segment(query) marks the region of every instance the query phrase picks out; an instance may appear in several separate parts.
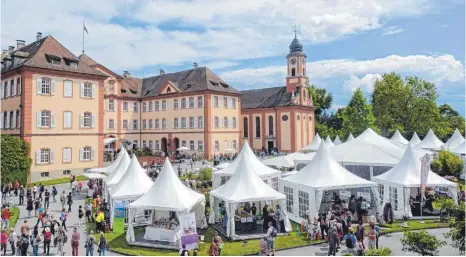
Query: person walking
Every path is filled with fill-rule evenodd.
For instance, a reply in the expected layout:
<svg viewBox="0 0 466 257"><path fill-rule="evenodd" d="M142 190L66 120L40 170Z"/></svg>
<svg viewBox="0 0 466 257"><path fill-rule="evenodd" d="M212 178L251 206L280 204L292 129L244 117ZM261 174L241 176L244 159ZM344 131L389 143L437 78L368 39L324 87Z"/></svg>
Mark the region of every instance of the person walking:
<svg viewBox="0 0 466 257"><path fill-rule="evenodd" d="M349 252L355 256L357 255L357 239L352 230L353 229L349 229L348 233L343 237L343 239L345 242L346 247Z"/></svg>
<svg viewBox="0 0 466 257"><path fill-rule="evenodd" d="M7 245L8 241L8 237L7 230L5 229L3 229L0 235L0 251L3 251L3 256L6 256Z"/></svg>
<svg viewBox="0 0 466 257"><path fill-rule="evenodd" d="M361 221L359 221L359 223L357 227L357 231L356 236L359 242L360 239L365 249L364 243L365 229L363 225L363 222Z"/></svg>
<svg viewBox="0 0 466 257"><path fill-rule="evenodd" d="M85 212L88 222L91 223L93 222L92 211L92 209L93 207L91 202L88 202L85 206Z"/></svg>
<svg viewBox="0 0 466 257"><path fill-rule="evenodd" d="M45 191L45 189L44 184L43 186L40 182L39 185L39 189L38 187L39 193L39 198L42 202L43 198L43 194Z"/></svg>
<svg viewBox="0 0 466 257"><path fill-rule="evenodd" d="M281 216L283 216L279 207L279 205L276 206L276 211L274 213L274 217L276 225L277 232L280 233L281 233L281 227L282 229L281 222L283 221L283 217Z"/></svg>
<svg viewBox="0 0 466 257"><path fill-rule="evenodd" d="M329 231L328 239L329 245L328 256L332 256L331 255L335 256L337 251L337 247L338 237L335 225L332 225Z"/></svg>
<svg viewBox="0 0 466 257"><path fill-rule="evenodd" d="M268 228L266 236L267 236L267 246L268 250L267 251L268 255L275 256L274 245L275 241L275 237L276 237L278 233L276 229L273 226L272 222L269 222L268 224Z"/></svg>
<svg viewBox="0 0 466 257"><path fill-rule="evenodd" d="M375 224L373 224L372 221L369 227L369 230L367 234L368 238L368 248L371 249L376 248L376 244L377 234L375 227Z"/></svg>
<svg viewBox="0 0 466 257"><path fill-rule="evenodd" d="M93 256L94 251L94 247L95 239L92 234L93 234L93 231L90 231L89 235L87 236L85 246L86 252L86 256Z"/></svg>
<svg viewBox="0 0 466 257"><path fill-rule="evenodd" d="M76 228L74 228L74 232L73 232L71 241L72 251L72 256L79 256L79 245L80 235Z"/></svg>
<svg viewBox="0 0 466 257"><path fill-rule="evenodd" d="M36 198L34 202L35 217L39 216L38 215L38 211L41 206L41 202L39 198Z"/></svg>
<svg viewBox="0 0 466 257"><path fill-rule="evenodd" d="M49 255L50 253L50 245L52 241L52 234L50 230L50 228L46 227L44 230L43 234L44 238L44 255Z"/></svg>
<svg viewBox="0 0 466 257"><path fill-rule="evenodd" d="M65 213L65 209L62 209L62 211L60 215L60 221L62 222L62 226L65 230L66 232L67 230L66 223L67 219L67 215L68 216L66 212Z"/></svg>
<svg viewBox="0 0 466 257"><path fill-rule="evenodd" d="M71 207L73 203L72 195L71 192L70 192L67 197L68 211L69 214L72 210L71 209Z"/></svg>
<svg viewBox="0 0 466 257"><path fill-rule="evenodd" d="M9 229L9 225L10 215L9 207L5 206L7 207L4 207L1 213L2 224L2 228L0 229L4 229L8 230Z"/></svg>
<svg viewBox="0 0 466 257"><path fill-rule="evenodd" d="M64 208L65 210L66 200L66 193L64 190L60 196L60 202L63 210Z"/></svg>
<svg viewBox="0 0 466 257"><path fill-rule="evenodd" d="M29 244L29 237L27 236L21 236L19 240L20 241L19 246L19 248L21 256L27 256L27 253L30 242Z"/></svg>
<svg viewBox="0 0 466 257"><path fill-rule="evenodd" d="M59 228L57 235L55 238L55 244L57 247L57 254L58 256L62 256L66 254L64 251L64 244L66 243L67 239L67 237L63 228Z"/></svg>
<svg viewBox="0 0 466 257"><path fill-rule="evenodd" d="M105 256L107 247L107 241L105 237L103 232L100 232L100 238L98 246L98 250L99 256Z"/></svg>
<svg viewBox="0 0 466 257"><path fill-rule="evenodd" d="M34 185L33 188L33 198L36 199L36 197L38 189L36 185Z"/></svg>
<svg viewBox="0 0 466 257"><path fill-rule="evenodd" d="M24 187L21 185L19 189L19 205L23 205L24 203L24 197L26 192L25 191Z"/></svg>
<svg viewBox="0 0 466 257"><path fill-rule="evenodd" d="M32 217L32 214L31 214L34 209L33 207L34 203L33 199L31 198L33 197L28 197L26 205L26 209L28 212L28 219Z"/></svg>
<svg viewBox="0 0 466 257"><path fill-rule="evenodd" d="M78 212L78 227L81 227L83 225L82 220L82 219L84 215L83 208L82 210L82 205L79 205Z"/></svg>
<svg viewBox="0 0 466 257"><path fill-rule="evenodd" d="M53 186L52 189L52 197L53 203L56 203L56 196L58 193L58 192L55 186Z"/></svg>
<svg viewBox="0 0 466 257"><path fill-rule="evenodd" d="M33 250L33 256L38 256L38 252L40 243L41 243L42 239L39 233L36 233L38 234L34 237L33 238L32 242Z"/></svg>
<svg viewBox="0 0 466 257"><path fill-rule="evenodd" d="M10 234L8 240L9 241L12 252L13 257L14 256L16 252L17 239L17 235L15 231L14 232L14 228L11 228L10 230ZM19 252L19 249L18 250Z"/></svg>
<svg viewBox="0 0 466 257"><path fill-rule="evenodd" d="M50 205L50 199L51 193L46 189L45 188L44 197L44 209L48 209Z"/></svg>

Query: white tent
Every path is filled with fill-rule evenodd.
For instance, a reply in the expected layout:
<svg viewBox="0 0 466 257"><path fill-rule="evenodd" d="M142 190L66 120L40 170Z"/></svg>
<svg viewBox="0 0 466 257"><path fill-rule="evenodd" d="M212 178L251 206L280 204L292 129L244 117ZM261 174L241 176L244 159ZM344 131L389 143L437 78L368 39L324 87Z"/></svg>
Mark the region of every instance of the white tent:
<svg viewBox="0 0 466 257"><path fill-rule="evenodd" d="M106 175L104 174L99 173L95 173L83 172L85 173L81 174L89 179L101 179L106 178Z"/></svg>
<svg viewBox="0 0 466 257"><path fill-rule="evenodd" d="M237 170L231 178L225 184L210 192L210 205L211 210L216 210L219 202L218 200L224 201L225 203L228 220L227 225L227 236L235 238L235 215L233 215L237 209L239 203L248 202L254 202L271 201L276 200L280 201L280 210L285 214L284 217L285 228L287 232L291 231L291 225L284 211L286 206L285 195L275 190L263 181L257 174L256 168L251 160L249 155L245 155L240 160L237 166ZM210 211L209 221L212 225L216 219L217 211Z"/></svg>
<svg viewBox="0 0 466 257"><path fill-rule="evenodd" d="M107 138L105 139L104 140L104 145L110 144L117 141L117 139L115 138Z"/></svg>
<svg viewBox="0 0 466 257"><path fill-rule="evenodd" d="M396 129L396 130L392 137L391 136L391 140L393 140L400 143L404 144L408 144L410 142L402 136L398 129Z"/></svg>
<svg viewBox="0 0 466 257"><path fill-rule="evenodd" d="M352 134L353 133L350 133L346 141L347 142L353 140L354 138Z"/></svg>
<svg viewBox="0 0 466 257"><path fill-rule="evenodd" d="M323 195L326 190L343 190L355 188L371 188L376 207L379 203L377 191L377 184L359 177L353 174L340 165L330 154L331 149L325 144L321 144L320 148L310 163L300 171L293 175L280 179L280 192L286 192L287 195L292 194L293 204L291 208L292 212L287 214L294 220L300 223L303 212L298 205L304 205L309 212L310 217L314 217L319 211L321 204ZM304 204L305 199L309 199Z"/></svg>
<svg viewBox="0 0 466 257"><path fill-rule="evenodd" d="M267 159L263 161L264 164L270 166L283 167L290 168L295 166L295 160L300 158L304 158L308 155L298 152L294 152L296 153L293 153L276 157Z"/></svg>
<svg viewBox="0 0 466 257"><path fill-rule="evenodd" d="M115 201L124 201L127 205L130 202L135 200L141 196L148 191L153 184L152 180L147 174L146 170L142 168L136 156L134 154L130 163L125 173L117 184L111 189L109 193L110 197L110 223L111 227L113 224Z"/></svg>
<svg viewBox="0 0 466 257"><path fill-rule="evenodd" d="M213 189L218 188L223 183L231 177L238 169L238 165L241 160L244 156L248 156L252 166L258 175L270 185L278 190L278 179L281 175L281 171L271 168L266 165L260 160L258 159L249 146L246 140L241 151L233 162L231 163L225 168L215 172L213 172Z"/></svg>
<svg viewBox="0 0 466 257"><path fill-rule="evenodd" d="M463 137L458 129L457 130L456 128L454 133L448 141L444 144L444 148L451 149L453 149L460 145L465 141L464 137Z"/></svg>
<svg viewBox="0 0 466 257"><path fill-rule="evenodd" d="M411 145L414 146L420 143L421 141L417 133L415 131L410 141Z"/></svg>
<svg viewBox="0 0 466 257"><path fill-rule="evenodd" d="M333 142L334 145L338 145L343 143L342 142L338 135L337 135L334 141Z"/></svg>
<svg viewBox="0 0 466 257"><path fill-rule="evenodd" d="M220 169L218 170L226 168L230 163L228 162L224 162L226 163L222 163L216 166L215 168Z"/></svg>
<svg viewBox="0 0 466 257"><path fill-rule="evenodd" d="M177 216L193 212L196 214L196 224L202 228L206 227L207 224L204 212L205 210L205 195L198 193L187 187L179 180L168 158L166 158L164 165L158 177L149 190L141 197L127 206L129 210L129 215L128 220L133 220L137 209L153 210L154 219L158 219L164 217L168 217L170 212L176 212ZM136 242L132 223L129 222L126 237L127 242Z"/></svg>
<svg viewBox="0 0 466 257"><path fill-rule="evenodd" d="M115 186L121 179L125 173L131 161L130 157L126 151L125 152L124 150L123 155L125 155L117 166L111 174L104 179L104 184L105 188L104 189L107 194L109 193L111 188ZM107 197L108 199L108 194Z"/></svg>
<svg viewBox="0 0 466 257"><path fill-rule="evenodd" d="M88 169L86 172L91 173L104 173L109 174L113 172L121 161L125 158L127 158L129 161L129 156L128 156L126 151L124 147L121 147L121 148L120 152L115 160L108 166L107 167L95 168Z"/></svg>
<svg viewBox="0 0 466 257"><path fill-rule="evenodd" d="M398 164L387 172L378 176L373 177L371 180L383 185L382 206L390 202L392 205L395 218L401 218L404 216L412 216L409 204L409 199L412 194L411 187L416 191L420 187L421 179L421 159L414 155L413 147L409 144L402 158ZM456 202L457 198L456 183L454 183L441 177L430 170L426 186L431 186L448 187L450 195L454 197L453 198ZM401 205L397 207L396 203L401 203ZM397 196L395 200L394 196Z"/></svg>
<svg viewBox="0 0 466 257"><path fill-rule="evenodd" d="M335 146L329 136L327 136L324 142L328 145L326 146L331 146L329 147L334 146Z"/></svg>
<svg viewBox="0 0 466 257"><path fill-rule="evenodd" d="M312 145L307 146L301 150L308 151L317 151L322 141L322 140L318 133L316 133L316 134L311 144Z"/></svg>
<svg viewBox="0 0 466 257"><path fill-rule="evenodd" d="M431 128L428 132L427 134L423 140L418 144L415 146L418 148L429 150L436 149L440 148L443 144L443 142L437 138Z"/></svg>
<svg viewBox="0 0 466 257"><path fill-rule="evenodd" d="M466 141L462 141L464 142L453 149L452 148L451 152L461 155L465 155L466 153Z"/></svg>

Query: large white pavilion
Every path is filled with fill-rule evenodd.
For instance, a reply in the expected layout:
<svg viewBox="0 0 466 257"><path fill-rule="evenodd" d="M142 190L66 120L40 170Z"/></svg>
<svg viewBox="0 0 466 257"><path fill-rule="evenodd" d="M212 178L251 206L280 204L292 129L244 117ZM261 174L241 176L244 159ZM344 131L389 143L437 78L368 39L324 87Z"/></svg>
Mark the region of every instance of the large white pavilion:
<svg viewBox="0 0 466 257"><path fill-rule="evenodd" d="M113 172L104 179L103 182L104 187L103 190L103 194L105 194L105 198L107 198L108 199L111 188L115 186L121 179L127 170L128 167L131 161L130 157L126 151L125 152L124 150L122 159L115 168Z"/></svg>
<svg viewBox="0 0 466 257"><path fill-rule="evenodd" d="M410 141L411 145L414 146L420 143L421 141L417 133L415 131Z"/></svg>
<svg viewBox="0 0 466 257"><path fill-rule="evenodd" d="M410 142L402 136L398 129L396 129L396 130L392 137L391 136L391 140L393 140L400 143L404 144L408 144Z"/></svg>
<svg viewBox="0 0 466 257"><path fill-rule="evenodd" d="M293 175L280 179L280 191L286 195L286 210L290 218L299 223L304 219L308 217L313 217L320 212L324 194L328 191L354 191L368 189L371 194L377 211L379 211L379 201L377 191L377 184L362 178L348 171L342 166L331 156L329 147L325 144L321 144L320 148L310 163L306 165L303 169ZM326 209L321 211L327 212ZM355 195L357 193L351 192Z"/></svg>
<svg viewBox="0 0 466 257"><path fill-rule="evenodd" d="M432 130L430 128L427 134L423 140L419 143L415 145L417 146L415 147L427 150L431 150L440 149L440 148L444 143L436 137L436 136Z"/></svg>
<svg viewBox="0 0 466 257"><path fill-rule="evenodd" d="M409 204L409 200L411 196L415 197L420 186L421 182L421 158L417 157L413 151L413 147L409 144L402 158L398 164L387 172L372 178L371 180L378 183L380 187L382 202L382 207L387 203L391 203L393 210L394 218L402 218L403 216L412 217L411 208ZM429 169L429 173L426 186L430 187L434 186L441 187L448 187L450 196L457 202L457 194L456 183L454 183L441 177Z"/></svg>
<svg viewBox="0 0 466 257"><path fill-rule="evenodd" d="M107 167L93 168L86 170L87 173L91 173L110 174L115 171L116 168L123 159L127 159L128 162L129 157L125 148L123 147L121 147L121 149L116 159L108 166Z"/></svg>
<svg viewBox="0 0 466 257"><path fill-rule="evenodd" d="M445 143L443 147L447 149L453 149L460 145L464 142L465 142L465 138L463 137L458 129L455 129L455 131L448 141Z"/></svg>

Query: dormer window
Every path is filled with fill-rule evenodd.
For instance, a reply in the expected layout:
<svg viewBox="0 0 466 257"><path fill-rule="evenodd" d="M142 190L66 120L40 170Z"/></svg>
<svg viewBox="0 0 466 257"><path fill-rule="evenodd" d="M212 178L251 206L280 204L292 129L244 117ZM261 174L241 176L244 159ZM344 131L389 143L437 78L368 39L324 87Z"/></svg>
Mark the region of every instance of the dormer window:
<svg viewBox="0 0 466 257"><path fill-rule="evenodd" d="M72 60L65 58L64 59L66 65L71 67L73 68L77 68L78 66L78 62L76 60Z"/></svg>
<svg viewBox="0 0 466 257"><path fill-rule="evenodd" d="M59 65L61 61L61 58L57 56L51 55L46 54L46 59L48 63L55 65Z"/></svg>
<svg viewBox="0 0 466 257"><path fill-rule="evenodd" d="M171 91L171 88L169 86L166 91L168 93L172 92Z"/></svg>

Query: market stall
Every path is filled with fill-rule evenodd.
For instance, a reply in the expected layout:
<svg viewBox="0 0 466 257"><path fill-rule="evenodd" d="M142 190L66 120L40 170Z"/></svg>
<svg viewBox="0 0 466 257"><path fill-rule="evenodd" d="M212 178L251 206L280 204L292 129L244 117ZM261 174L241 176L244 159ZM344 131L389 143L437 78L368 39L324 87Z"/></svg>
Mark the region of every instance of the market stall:
<svg viewBox="0 0 466 257"><path fill-rule="evenodd" d="M257 175L256 168L249 155L244 155L236 166L236 170L232 177L224 184L210 193L210 206L211 210L218 210L221 206L224 210L223 214L216 211L210 211L209 223L214 224L222 217L222 226L216 226L217 230L226 236L234 240L238 240L256 238L262 238L264 232L261 227L266 228L267 224L271 219L268 215L270 209L266 206L278 206L282 215L285 231L287 232L291 231L291 225L284 209L286 208L285 195L276 191L266 183ZM267 216L260 217L260 209L264 205ZM257 212L252 211L252 206L256 206ZM259 230L256 229L259 221L261 221ZM242 233L237 233L240 229Z"/></svg>
<svg viewBox="0 0 466 257"><path fill-rule="evenodd" d="M439 139L436 136L432 130L430 128L427 134L421 142L415 145L415 147L427 150L439 150L440 148L444 143Z"/></svg>
<svg viewBox="0 0 466 257"><path fill-rule="evenodd" d="M394 218L399 219L405 217L409 218L413 216L412 209L414 207L419 207L421 194L420 195L419 189L421 185L421 159L415 156L412 145L409 144L401 161L394 167L385 173L378 176L373 177L372 181L379 183L380 197L382 200L382 207L389 203L393 211ZM457 184L441 177L429 169L426 187L446 187L451 198L457 201ZM427 210L424 215L427 215Z"/></svg>
<svg viewBox="0 0 466 257"><path fill-rule="evenodd" d="M122 147L117 157L109 166L105 167L97 168L93 168L86 170L87 173L91 173L110 174L115 171L121 161L126 158L127 159L129 159L129 157L125 148L123 147Z"/></svg>
<svg viewBox="0 0 466 257"><path fill-rule="evenodd" d="M233 162L226 166L225 168L215 172L213 172L213 179L212 177L213 185L213 189L218 188L231 178L237 170L238 165L241 160L247 156L252 166L254 166L254 170L258 175L261 178L274 188L278 190L278 180L281 175L281 171L271 168L266 165L260 160L258 159L251 149L246 140L241 151Z"/></svg>
<svg viewBox="0 0 466 257"><path fill-rule="evenodd" d="M171 164L167 158L157 179L148 191L138 199L126 206L129 210L128 219L133 220L138 210L151 210L150 225L145 226L144 232L136 235L133 224L129 222L126 237L127 244L141 246L158 248L179 249L182 243L194 247L197 241L196 227L205 228L207 225L205 214L205 196L192 190L184 185L177 176Z"/></svg>
<svg viewBox="0 0 466 257"><path fill-rule="evenodd" d="M377 191L377 184L359 177L351 173L338 163L330 154L330 148L325 144L321 144L320 148L310 163L305 166L302 170L293 175L280 179L280 191L286 195L287 202L286 211L289 217L296 222L301 223L305 218L314 217L319 213L332 211L337 204L331 201L335 198L328 198L338 193L340 199L345 199L351 197L351 195L359 196L363 198L374 206L372 214L381 213ZM366 193L369 193L367 198Z"/></svg>
<svg viewBox="0 0 466 257"><path fill-rule="evenodd" d="M124 156L123 156L121 161L120 162L115 168L113 172L104 179L104 190L105 198L107 198L108 199L111 188L115 186L121 179L125 173L131 161L130 157L126 151L122 151Z"/></svg>
<svg viewBox="0 0 466 257"><path fill-rule="evenodd" d="M398 129L397 128L395 132L391 138L391 140L404 144L408 144L410 142L402 136Z"/></svg>
<svg viewBox="0 0 466 257"><path fill-rule="evenodd" d="M140 164L136 156L134 154L130 162L129 166L120 180L114 187L112 187L109 193L110 198L108 202L110 203L110 226L113 227L113 220L115 216L115 207L117 202L124 202L124 205L127 205L140 197L149 190L153 183L152 179L148 176L146 170L140 166ZM125 214L127 210L123 210ZM137 224L141 224L138 221Z"/></svg>

